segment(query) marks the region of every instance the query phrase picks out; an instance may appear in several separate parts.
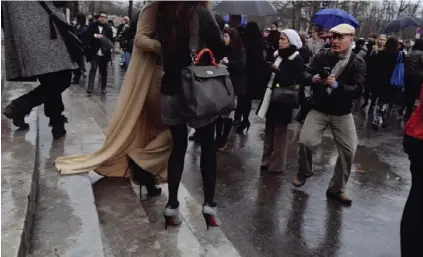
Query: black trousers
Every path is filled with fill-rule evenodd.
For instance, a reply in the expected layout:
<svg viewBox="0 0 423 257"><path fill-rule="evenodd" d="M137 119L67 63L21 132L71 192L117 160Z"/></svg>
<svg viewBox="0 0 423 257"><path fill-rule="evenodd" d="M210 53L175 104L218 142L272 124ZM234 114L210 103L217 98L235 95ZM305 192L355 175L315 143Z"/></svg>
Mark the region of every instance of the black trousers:
<svg viewBox="0 0 423 257"><path fill-rule="evenodd" d="M215 133L215 124L213 123L201 128L197 128L196 130L201 148L200 168L202 177L204 194L204 203L207 204L214 205L214 200L216 180L217 160L216 154ZM173 148L169 158L168 169L168 180L169 200L168 205L176 209L179 205L178 198L178 191L184 167L185 156L187 148L188 132L186 124L179 124L181 125L170 126L173 142Z"/></svg>
<svg viewBox="0 0 423 257"><path fill-rule="evenodd" d="M403 98L403 107L405 110L405 115L403 115L407 118L411 116L415 102L415 100L419 98L422 83L423 82L419 80L414 78L407 78L406 76Z"/></svg>
<svg viewBox="0 0 423 257"><path fill-rule="evenodd" d="M244 120L248 121L249 119L249 115L251 111L252 108L251 97L245 94L246 95L242 95L238 96L238 100L235 112L234 119L236 121L240 121L242 116L242 120Z"/></svg>
<svg viewBox="0 0 423 257"><path fill-rule="evenodd" d="M44 104L44 111L46 116L52 119L54 119L61 116L61 114L64 110L64 107L61 94L70 86L72 75L72 70L65 70L57 72L45 74L37 77L40 83L40 85L33 90L26 94L14 100L13 102L17 103L19 107L23 109L25 113L29 113L35 107Z"/></svg>
<svg viewBox="0 0 423 257"><path fill-rule="evenodd" d="M422 255L422 250L423 238L421 234L423 230L423 160L422 156L423 150L423 141L406 135L405 134L403 144L405 152L408 154L410 162L410 169L412 177L411 189L403 211L400 233L401 237L401 257L413 257Z"/></svg>
<svg viewBox="0 0 423 257"><path fill-rule="evenodd" d="M94 88L94 83L97 70L98 69L99 69L101 80L101 85L102 89L105 89L107 84L107 65L109 60L107 56L100 56L94 55L91 60L90 63L91 63L91 67L89 75L88 87L87 91L92 91Z"/></svg>
<svg viewBox="0 0 423 257"><path fill-rule="evenodd" d="M79 83L81 75L84 72L86 72L85 58L83 57L82 57L78 64L78 70L77 68L74 72L74 76L73 81L77 83Z"/></svg>

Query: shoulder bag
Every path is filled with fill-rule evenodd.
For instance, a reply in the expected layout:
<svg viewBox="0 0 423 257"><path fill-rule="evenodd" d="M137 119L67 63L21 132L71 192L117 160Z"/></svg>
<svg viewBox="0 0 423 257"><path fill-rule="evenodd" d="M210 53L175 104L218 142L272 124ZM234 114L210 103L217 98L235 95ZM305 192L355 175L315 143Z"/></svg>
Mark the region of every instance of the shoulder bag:
<svg viewBox="0 0 423 257"><path fill-rule="evenodd" d="M235 104L235 98L234 89L227 68L217 65L215 61L214 56L211 50L206 48L201 50L197 55L199 47L199 19L198 12L195 10L190 27L190 47L192 60L192 64L182 70L181 78L182 86L182 100L183 106L181 115L187 120L188 124L194 124L199 121L222 114L227 114L234 110ZM210 63L206 65L198 65L203 54L209 54Z"/></svg>

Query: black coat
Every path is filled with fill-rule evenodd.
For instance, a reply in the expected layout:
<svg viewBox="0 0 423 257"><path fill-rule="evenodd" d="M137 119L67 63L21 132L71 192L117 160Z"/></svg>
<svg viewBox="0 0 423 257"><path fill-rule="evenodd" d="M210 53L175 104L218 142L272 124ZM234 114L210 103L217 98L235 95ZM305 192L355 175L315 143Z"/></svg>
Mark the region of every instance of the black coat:
<svg viewBox="0 0 423 257"><path fill-rule="evenodd" d="M94 37L94 34L100 34L98 24L97 22L90 24L86 33L87 37L87 45L88 49L86 52L87 57L87 61L90 61L93 56L95 56L102 45L101 40ZM105 24L101 26L103 26L103 30L101 34L108 38L111 41L113 41L113 33L111 28L110 28L108 24ZM109 62L111 58L111 50L107 50L109 51L103 51L103 53L105 57Z"/></svg>
<svg viewBox="0 0 423 257"><path fill-rule="evenodd" d="M264 59L265 51L264 44L262 40L254 40L256 41L245 39L246 63L246 87L248 96L254 99L261 99L263 95L263 88L262 84L263 76L263 68L265 67L265 63Z"/></svg>
<svg viewBox="0 0 423 257"><path fill-rule="evenodd" d="M311 108L323 113L330 115L340 116L351 113L353 100L361 96L363 92L366 73L366 66L364 60L353 53L352 52L348 63L341 74L337 79L338 85L337 89L332 89L331 94L327 92L328 85L322 84L314 84L312 81L313 76L317 74L325 68L333 68L339 60L337 56L332 53L330 49L328 50L323 50L316 55L306 69L305 73L305 83L311 85L312 85L314 103Z"/></svg>
<svg viewBox="0 0 423 257"><path fill-rule="evenodd" d="M279 67L279 72L276 73L274 81L273 86L279 85L279 87L286 87L296 85L300 83L303 79L304 65L304 61L300 55L296 55L292 60L288 57L289 58L284 58ZM275 125L286 125L292 122L292 118L293 112L293 108L287 106L282 104L280 105L270 104L269 108L266 115L266 121L271 123Z"/></svg>
<svg viewBox="0 0 423 257"><path fill-rule="evenodd" d="M230 74L230 78L234 87L235 93L237 95L246 95L246 71L245 66L246 62L245 57L245 53L244 49L234 49L228 46L225 49L225 57L227 57L229 61L227 65Z"/></svg>

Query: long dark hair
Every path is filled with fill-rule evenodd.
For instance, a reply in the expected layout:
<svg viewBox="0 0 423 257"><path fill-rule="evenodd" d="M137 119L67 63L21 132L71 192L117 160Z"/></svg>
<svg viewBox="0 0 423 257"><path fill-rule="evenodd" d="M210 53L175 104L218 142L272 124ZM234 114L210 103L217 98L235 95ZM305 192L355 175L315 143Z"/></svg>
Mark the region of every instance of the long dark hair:
<svg viewBox="0 0 423 257"><path fill-rule="evenodd" d="M233 50L238 50L244 47L240 36L238 31L235 29L227 27L227 28L224 29L224 33L225 33L229 34L230 39L230 43L229 44L230 48L235 49Z"/></svg>
<svg viewBox="0 0 423 257"><path fill-rule="evenodd" d="M396 37L392 36L387 39L384 49L386 52L395 53L399 51L399 41Z"/></svg>
<svg viewBox="0 0 423 257"><path fill-rule="evenodd" d="M180 35L177 35L181 32L189 34L189 24L193 16L195 9L201 6L206 6L206 1L165 1L159 2L158 17L158 35L162 45L163 50L169 52L173 52L173 50L178 49L178 39Z"/></svg>

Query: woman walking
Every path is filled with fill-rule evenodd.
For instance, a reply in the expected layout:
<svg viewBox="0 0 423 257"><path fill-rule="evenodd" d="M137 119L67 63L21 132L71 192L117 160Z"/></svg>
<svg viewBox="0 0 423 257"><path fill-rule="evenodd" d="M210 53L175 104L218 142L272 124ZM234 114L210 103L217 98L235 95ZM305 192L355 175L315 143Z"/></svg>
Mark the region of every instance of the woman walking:
<svg viewBox="0 0 423 257"><path fill-rule="evenodd" d="M175 1L159 2L158 31L158 36L162 46L164 73L162 87L162 121L169 126L172 135L173 147L169 160L168 169L168 176L169 198L164 213L166 225L178 225L182 222L179 212L178 190L184 167L184 161L187 148L187 140L188 136L187 121L182 118L181 109L184 104L181 96L182 90L181 71L192 63L192 52L190 48L191 29L197 21L193 20L198 16L199 37L206 47L212 50L215 55L221 56L224 46L218 26L213 16L206 6L206 2L199 1L193 2ZM214 200L216 177L216 162L215 123L217 115L188 125L195 128L201 148L201 154L200 167L203 181L204 197L203 213L207 226L218 226L219 222L217 218L216 204Z"/></svg>
<svg viewBox="0 0 423 257"><path fill-rule="evenodd" d="M263 171L267 171L271 173L282 173L286 168L286 163L288 144L288 124L292 122L293 109L294 107L283 102L271 102L266 114L265 135L261 169ZM275 75L270 78L269 85L273 91L279 88L295 86L301 82L304 69L304 62L298 51L302 46L302 42L297 32L291 29L286 29L281 32L279 43L279 49L275 54L276 60L271 66L271 70ZM266 105L262 103L262 106Z"/></svg>
<svg viewBox="0 0 423 257"><path fill-rule="evenodd" d="M396 65L400 57L404 61L404 53L399 50L399 40L395 37L390 37L386 42L384 49L377 54L375 58L375 64L377 68L377 78L375 82L374 89L372 94L375 93L379 98L376 108L372 126L375 130L381 127L387 127L387 122L388 116L393 103L399 99L400 93L402 88L396 86L391 84L391 79Z"/></svg>
<svg viewBox="0 0 423 257"><path fill-rule="evenodd" d="M240 113L247 108L246 103L242 101L242 97L246 95L245 62L245 53L240 36L237 30L232 28L224 28L224 36L225 46L224 57L221 61L221 64L226 65L230 74L230 78L234 87L235 93L238 98L238 102L236 108L236 112ZM229 117L221 117L216 122L217 148L219 150L225 150L227 145L228 136L232 126L232 119ZM246 127L248 129L249 127L249 121ZM248 120L248 114L247 116L247 122Z"/></svg>
<svg viewBox="0 0 423 257"><path fill-rule="evenodd" d="M158 40L152 38L156 31L156 18L159 2L152 2L145 6L139 17L134 44L132 60L128 68L112 119L109 124L105 142L102 148L96 152L89 155L78 155L66 157L59 157L55 162L56 168L63 174L74 174L83 173L93 170L103 176L110 177L125 177L131 175L128 170L132 171L132 180L136 184L147 187L148 196L155 196L160 194L161 190L155 187L155 182L165 182L167 178L167 163L172 147L171 135L166 125L162 125L161 118L160 87L163 70L160 57L161 46Z"/></svg>
<svg viewBox="0 0 423 257"><path fill-rule="evenodd" d="M422 156L423 150L423 104L421 100L420 104L412 115L405 127L405 133L403 142L404 150L409 155L410 164L410 168L412 179L410 192L404 208L401 223L401 257L412 257L419 256L421 251L421 246L423 242L422 238L420 235L423 228L423 160ZM423 83L420 90L420 100L423 99Z"/></svg>

